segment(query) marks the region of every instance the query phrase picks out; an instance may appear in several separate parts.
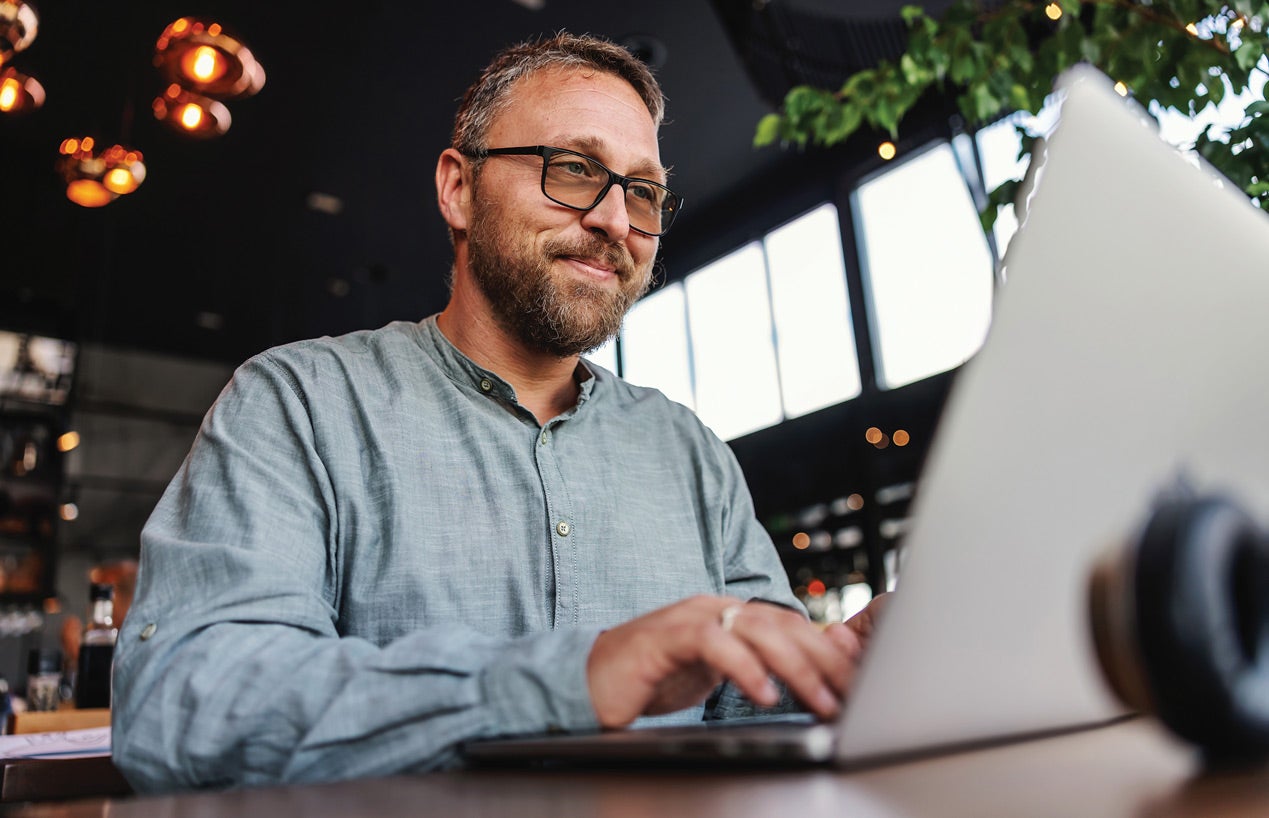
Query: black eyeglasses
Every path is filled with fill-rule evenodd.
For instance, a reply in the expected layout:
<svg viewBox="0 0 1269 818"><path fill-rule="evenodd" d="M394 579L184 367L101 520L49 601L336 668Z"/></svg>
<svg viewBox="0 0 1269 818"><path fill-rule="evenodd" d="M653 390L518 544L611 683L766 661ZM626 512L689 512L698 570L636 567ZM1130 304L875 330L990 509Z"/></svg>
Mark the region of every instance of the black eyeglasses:
<svg viewBox="0 0 1269 818"><path fill-rule="evenodd" d="M537 155L543 159L541 186L543 194L552 201L575 210L589 211L600 203L613 185L619 185L624 191L625 204L632 229L650 236L660 236L667 232L683 204L683 199L665 186L646 179L626 177L614 172L593 158L573 151L549 146L533 146L486 149L466 153L474 158L511 155Z"/></svg>

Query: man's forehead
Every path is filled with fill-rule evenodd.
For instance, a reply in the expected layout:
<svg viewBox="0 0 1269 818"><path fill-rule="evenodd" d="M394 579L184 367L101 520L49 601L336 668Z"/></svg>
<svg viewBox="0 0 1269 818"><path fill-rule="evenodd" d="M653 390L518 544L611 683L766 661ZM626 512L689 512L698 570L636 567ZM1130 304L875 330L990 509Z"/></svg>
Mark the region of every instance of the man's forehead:
<svg viewBox="0 0 1269 818"><path fill-rule="evenodd" d="M552 146L568 149L594 157L602 162L608 162L612 153L609 145L602 138L581 134L574 136L566 136L555 140ZM654 158L640 158L628 163L626 167L622 168L623 175L641 177L651 177L663 179L668 175L668 169Z"/></svg>
<svg viewBox="0 0 1269 818"><path fill-rule="evenodd" d="M535 144L547 144L588 154L606 163L619 161L628 166L621 169L625 174L664 176L666 171L660 162L656 128L646 104L631 84L616 74L587 67L552 67L539 70L520 79L512 86L508 104L495 120L491 132L513 132L528 138L530 130Z"/></svg>

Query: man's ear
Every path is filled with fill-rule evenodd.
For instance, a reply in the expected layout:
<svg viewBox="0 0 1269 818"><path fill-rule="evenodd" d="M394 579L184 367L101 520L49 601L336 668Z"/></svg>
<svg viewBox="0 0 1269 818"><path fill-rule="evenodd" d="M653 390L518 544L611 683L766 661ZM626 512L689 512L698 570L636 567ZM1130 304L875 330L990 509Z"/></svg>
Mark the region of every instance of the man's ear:
<svg viewBox="0 0 1269 818"><path fill-rule="evenodd" d="M454 148L448 148L441 153L438 160L436 172L436 184L439 208L443 217L452 230L465 231L468 226L472 194L470 168L465 157Z"/></svg>

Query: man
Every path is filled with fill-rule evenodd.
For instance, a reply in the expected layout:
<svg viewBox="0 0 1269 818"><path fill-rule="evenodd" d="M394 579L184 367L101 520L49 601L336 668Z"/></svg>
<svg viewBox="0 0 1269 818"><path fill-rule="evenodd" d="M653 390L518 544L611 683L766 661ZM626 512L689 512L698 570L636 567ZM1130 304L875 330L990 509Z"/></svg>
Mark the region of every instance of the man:
<svg viewBox="0 0 1269 818"><path fill-rule="evenodd" d="M484 736L627 726L643 715L700 720L705 699L725 678L760 707L778 703L778 678L805 707L826 719L835 715L871 618L820 630L801 613L729 449L682 407L578 359L617 331L623 314L647 288L659 241L680 201L668 188L656 141L663 96L648 70L621 48L602 40L564 34L504 51L468 91L436 173L439 208L452 233L455 254L450 304L433 319L273 348L243 365L209 412L185 463L145 526L137 596L116 648L114 759L139 791L382 775L457 765L461 741ZM736 706L731 692L714 709Z"/></svg>

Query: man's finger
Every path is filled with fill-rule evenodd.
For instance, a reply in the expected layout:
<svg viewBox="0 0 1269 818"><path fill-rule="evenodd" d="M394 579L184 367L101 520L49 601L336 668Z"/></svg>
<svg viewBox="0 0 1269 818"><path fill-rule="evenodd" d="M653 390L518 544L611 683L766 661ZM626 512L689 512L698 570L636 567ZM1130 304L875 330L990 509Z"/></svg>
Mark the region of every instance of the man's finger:
<svg viewBox="0 0 1269 818"><path fill-rule="evenodd" d="M816 714L824 718L836 716L850 674L851 660L814 625L795 613L772 606L754 604L745 606L744 611L733 620L731 632L746 643L765 667L767 672L784 681L791 693Z"/></svg>

